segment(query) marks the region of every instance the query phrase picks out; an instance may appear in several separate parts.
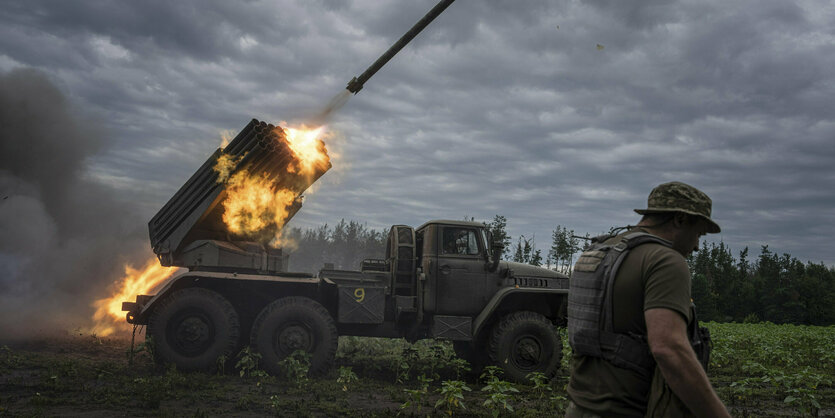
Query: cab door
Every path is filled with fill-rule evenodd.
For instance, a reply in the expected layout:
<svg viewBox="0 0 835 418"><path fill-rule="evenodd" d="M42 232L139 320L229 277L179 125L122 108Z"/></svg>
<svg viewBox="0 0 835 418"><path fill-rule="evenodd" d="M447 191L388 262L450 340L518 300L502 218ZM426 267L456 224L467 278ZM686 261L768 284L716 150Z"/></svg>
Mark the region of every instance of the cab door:
<svg viewBox="0 0 835 418"><path fill-rule="evenodd" d="M436 296L436 313L447 315L473 315L481 310L487 302L483 291L486 287L485 250L479 229L465 226L441 226L437 238L438 255L435 274L437 287Z"/></svg>

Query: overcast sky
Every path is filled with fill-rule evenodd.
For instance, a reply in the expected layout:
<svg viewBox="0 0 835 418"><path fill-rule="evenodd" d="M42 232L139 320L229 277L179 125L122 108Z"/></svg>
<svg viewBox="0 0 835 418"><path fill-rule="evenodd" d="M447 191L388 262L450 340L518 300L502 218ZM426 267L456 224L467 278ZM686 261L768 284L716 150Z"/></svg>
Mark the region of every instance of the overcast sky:
<svg viewBox="0 0 835 418"><path fill-rule="evenodd" d="M728 243L735 253L748 245L755 256L762 245L805 261L835 263L835 4L828 0L793 1L779 0L596 0L592 1L458 0L350 99L329 124L333 169L319 181L291 225L306 227L350 218L380 229L392 224L418 225L436 218L489 220L496 214L506 215L511 236L535 236L538 248L548 248L551 231L559 224L582 234L595 234L639 220L631 209L645 207L648 192L659 183L676 180L695 185L713 198L714 217L723 232L708 239ZM253 118L275 123L302 123L380 55L435 4L435 0L117 1L6 0L0 12L0 74L22 69L36 69L65 96L74 113L102 136L99 145L82 160L81 177L103 184L110 197L136 210L139 230L230 133L235 134Z"/></svg>

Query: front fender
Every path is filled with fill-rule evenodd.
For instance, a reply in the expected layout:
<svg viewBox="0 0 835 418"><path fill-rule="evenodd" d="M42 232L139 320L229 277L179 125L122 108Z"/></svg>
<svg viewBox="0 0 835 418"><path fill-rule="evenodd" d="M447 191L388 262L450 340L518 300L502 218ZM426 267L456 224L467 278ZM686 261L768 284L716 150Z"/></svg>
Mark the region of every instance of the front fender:
<svg viewBox="0 0 835 418"><path fill-rule="evenodd" d="M568 296L568 289L536 289L512 287L508 287L499 290L491 299L479 315L474 319L472 331L473 338L475 338L496 310L500 307L502 303L508 296L517 294L546 295L552 295L556 297Z"/></svg>

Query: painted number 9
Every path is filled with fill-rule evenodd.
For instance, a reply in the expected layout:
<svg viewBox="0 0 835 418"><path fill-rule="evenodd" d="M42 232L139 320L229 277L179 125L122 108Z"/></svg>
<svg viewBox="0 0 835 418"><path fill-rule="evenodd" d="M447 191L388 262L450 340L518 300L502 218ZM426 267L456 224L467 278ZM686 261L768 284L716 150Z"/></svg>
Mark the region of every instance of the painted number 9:
<svg viewBox="0 0 835 418"><path fill-rule="evenodd" d="M355 289L354 294L357 303L362 303L364 300L365 296L365 292L364 288L359 288Z"/></svg>

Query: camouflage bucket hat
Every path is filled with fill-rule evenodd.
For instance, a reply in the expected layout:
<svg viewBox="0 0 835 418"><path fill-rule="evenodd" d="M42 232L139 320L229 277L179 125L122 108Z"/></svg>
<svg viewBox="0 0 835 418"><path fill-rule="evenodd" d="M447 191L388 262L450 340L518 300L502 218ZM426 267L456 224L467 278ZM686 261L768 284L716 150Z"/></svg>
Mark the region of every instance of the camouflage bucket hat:
<svg viewBox="0 0 835 418"><path fill-rule="evenodd" d="M654 188L649 195L648 200L647 209L634 209L639 214L670 212L681 212L701 217L708 222L708 233L717 233L721 231L719 225L710 218L711 212L712 201L706 194L691 186L680 182L671 182L662 184Z"/></svg>

